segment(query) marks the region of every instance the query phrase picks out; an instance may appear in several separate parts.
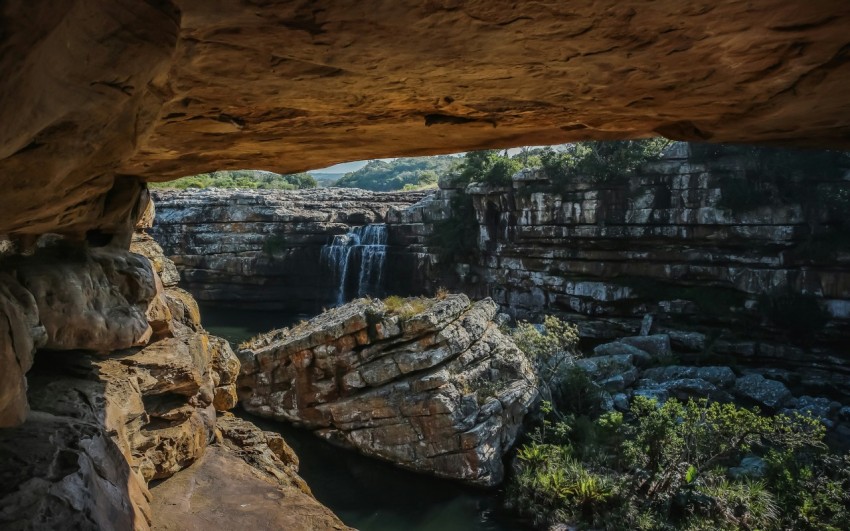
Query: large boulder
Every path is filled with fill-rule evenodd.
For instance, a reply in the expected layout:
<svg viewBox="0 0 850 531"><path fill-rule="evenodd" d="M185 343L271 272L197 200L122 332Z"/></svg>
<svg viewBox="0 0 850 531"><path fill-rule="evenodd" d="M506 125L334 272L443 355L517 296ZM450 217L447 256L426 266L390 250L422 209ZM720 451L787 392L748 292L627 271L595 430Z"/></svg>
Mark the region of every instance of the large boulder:
<svg viewBox="0 0 850 531"><path fill-rule="evenodd" d="M150 261L145 257L126 251L110 248L81 249L63 245L38 250L33 256L19 256L8 260L3 265L31 295L37 305L39 318L48 333L43 347L53 350L72 350L79 349L106 352L147 344L153 332L146 312L158 293L157 278Z"/></svg>
<svg viewBox="0 0 850 531"><path fill-rule="evenodd" d="M169 263L157 246L147 246L153 259L113 247L87 248L66 240L26 255L7 256L0 265L0 361L9 362L0 373L0 424L8 427L0 432L0 446L6 459L0 462L0 528L147 529L151 521L147 482L172 476L199 458L215 436L216 412L235 405L235 384L240 365L227 342L173 318L161 280L153 263ZM185 306L194 304L189 296Z"/></svg>
<svg viewBox="0 0 850 531"><path fill-rule="evenodd" d="M723 366L706 366L702 367L690 366L669 365L669 366L656 367L644 370L641 376L646 379L658 382L662 382L684 378L689 379L699 379L704 380L722 388L729 388L735 383L736 377L731 368Z"/></svg>
<svg viewBox="0 0 850 531"><path fill-rule="evenodd" d="M771 410L775 410L787 404L792 397L791 393L785 385L779 381L768 379L757 373L752 373L737 379L734 386L734 393L739 397L756 403Z"/></svg>
<svg viewBox="0 0 850 531"><path fill-rule="evenodd" d="M513 443L523 417L536 397L534 370L525 357L493 322L497 308L490 298L472 304L465 295L453 295L440 300L411 300L400 308L389 309L382 301L363 299L344 305L294 328L275 331L254 340L238 353L243 367L238 383L240 400L249 412L305 426L323 438L411 469L482 485L496 485L503 477L502 455Z"/></svg>
<svg viewBox="0 0 850 531"><path fill-rule="evenodd" d="M103 425L85 418L41 412L31 412L26 423L18 427L0 430L0 501L0 528L26 530L49 529L93 529L146 530L150 528L150 512L147 489L141 477L133 472L118 444Z"/></svg>

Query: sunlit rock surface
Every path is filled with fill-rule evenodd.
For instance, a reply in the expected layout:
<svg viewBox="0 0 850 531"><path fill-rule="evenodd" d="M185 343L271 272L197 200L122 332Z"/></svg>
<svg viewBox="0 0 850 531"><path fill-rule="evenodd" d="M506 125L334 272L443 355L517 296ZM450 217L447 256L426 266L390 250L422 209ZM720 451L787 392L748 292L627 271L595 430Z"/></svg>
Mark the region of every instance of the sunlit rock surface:
<svg viewBox="0 0 850 531"><path fill-rule="evenodd" d="M221 443L210 448L198 462L151 489L153 521L152 529L160 531L207 531L213 529L277 529L299 531L328 530L344 530L349 528L310 495L310 490L297 474L298 459L278 434L262 431L250 423L225 413L217 422Z"/></svg>
<svg viewBox="0 0 850 531"><path fill-rule="evenodd" d="M159 507L152 508L148 482L173 476L201 458L211 448L216 457L258 478L272 477L272 490L288 489L286 507L291 501L294 513L278 506L272 517L286 519L293 514L342 527L338 520L315 500L297 473L297 459L280 436L266 435L249 423L226 417L219 426L216 414L235 406L239 362L226 341L207 334L200 325L196 302L176 285L176 270L149 236L142 233L134 235L133 253L112 247L89 249L63 244L38 250L33 256L5 256L0 263L0 323L6 323L2 354L6 357L0 397L0 453L0 527L12 529L161 529ZM199 527L208 514L181 514L183 529ZM211 491L220 503L223 490L214 484Z"/></svg>
<svg viewBox="0 0 850 531"><path fill-rule="evenodd" d="M444 299L428 301L424 307L397 315L378 300L361 299L327 312L306 323L260 336L238 350L243 369L238 381L240 400L248 412L305 426L323 438L407 468L482 485L495 485L503 479L502 456L514 441L523 417L536 396L536 376L526 358L493 322L497 307L489 298L472 304L465 295L451 295Z"/></svg>
<svg viewBox="0 0 850 531"><path fill-rule="evenodd" d="M595 1L541 4L501 0L365 2L350 0L296 2L76 0L57 5L47 0L4 1L0 15L4 29L0 70L9 73L0 84L0 183L0 233L85 232L91 228L111 229L116 200L134 176L157 181L217 169L259 168L288 173L347 160L460 151L479 148L661 135L690 140L772 142L848 147L847 32L850 7L844 0L725 2L684 6L679 2Z"/></svg>

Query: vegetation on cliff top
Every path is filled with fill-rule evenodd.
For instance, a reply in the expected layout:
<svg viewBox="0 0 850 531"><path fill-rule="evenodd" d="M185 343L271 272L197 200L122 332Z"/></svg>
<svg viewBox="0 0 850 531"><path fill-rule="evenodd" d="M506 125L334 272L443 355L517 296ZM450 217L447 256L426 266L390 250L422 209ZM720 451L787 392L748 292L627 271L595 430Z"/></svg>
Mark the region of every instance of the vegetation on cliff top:
<svg viewBox="0 0 850 531"><path fill-rule="evenodd" d="M318 182L309 174L303 173L283 175L271 172L256 170L234 170L232 171L218 171L184 177L173 181L158 183L149 183L150 188L174 189L201 188L213 188L268 189L290 190L316 188Z"/></svg>
<svg viewBox="0 0 850 531"><path fill-rule="evenodd" d="M562 150L547 150L541 156L542 167L556 186L576 176L586 176L593 182L607 182L618 179L627 179L643 164L658 159L672 141L662 138L623 141L594 141L578 142L566 145Z"/></svg>
<svg viewBox="0 0 850 531"><path fill-rule="evenodd" d="M446 155L441 156L398 158L391 161L374 160L370 161L361 169L346 174L336 182L334 186L360 188L375 191L382 191L422 189L436 186L439 176L452 168L460 159L455 156Z"/></svg>

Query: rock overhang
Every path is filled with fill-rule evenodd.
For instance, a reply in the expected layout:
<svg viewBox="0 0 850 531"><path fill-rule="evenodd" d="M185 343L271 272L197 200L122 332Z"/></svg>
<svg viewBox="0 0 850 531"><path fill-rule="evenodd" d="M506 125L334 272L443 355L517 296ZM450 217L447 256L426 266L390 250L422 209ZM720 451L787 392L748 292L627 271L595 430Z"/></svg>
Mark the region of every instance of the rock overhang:
<svg viewBox="0 0 850 531"><path fill-rule="evenodd" d="M849 4L836 0L801 3L779 0L703 4L615 2L525 3L498 1L299 2L166 0L155 2L77 0L56 11L46 0L6 2L1 23L11 29L3 43L0 66L8 74L0 90L0 115L6 125L0 137L0 178L6 191L0 199L0 233L83 232L111 224L108 205L129 180L164 180L215 169L262 168L286 173L348 160L397 155L421 155L494 147L662 135L673 139L847 148L850 144L850 81Z"/></svg>

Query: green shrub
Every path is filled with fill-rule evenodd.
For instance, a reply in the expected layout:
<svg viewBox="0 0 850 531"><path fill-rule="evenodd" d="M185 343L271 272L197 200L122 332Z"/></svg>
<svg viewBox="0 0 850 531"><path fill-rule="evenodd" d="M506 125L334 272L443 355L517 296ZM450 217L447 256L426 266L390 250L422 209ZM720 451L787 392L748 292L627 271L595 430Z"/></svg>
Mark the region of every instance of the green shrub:
<svg viewBox="0 0 850 531"><path fill-rule="evenodd" d="M783 508L781 517L783 527L790 529L836 531L850 529L850 453L842 456L817 452L805 452L771 451L767 457L769 484L773 486L779 506Z"/></svg>
<svg viewBox="0 0 850 531"><path fill-rule="evenodd" d="M466 153L460 168L459 181L463 183L481 182L498 186L506 186L512 184L512 176L525 166L519 159L510 157L506 154L501 154L496 150L483 150Z"/></svg>
<svg viewBox="0 0 850 531"><path fill-rule="evenodd" d="M709 520L720 528L739 529L764 529L775 528L779 522L779 509L772 493L767 490L764 482L755 480L731 481L724 478L711 481L697 487L697 491L707 496L711 502L708 511L710 515Z"/></svg>
<svg viewBox="0 0 850 531"><path fill-rule="evenodd" d="M521 449L518 454L521 465L518 472L509 486L507 494L508 506L533 520L536 525L579 519L586 522L601 520L608 503L616 494L616 483L609 477L591 470L571 455L567 447L533 443Z"/></svg>
<svg viewBox="0 0 850 531"><path fill-rule="evenodd" d="M579 338L577 326L548 314L544 319L543 327L539 327L526 321L520 321L512 333L512 338L516 345L532 359L547 360L560 353L567 353L575 356Z"/></svg>
<svg viewBox="0 0 850 531"><path fill-rule="evenodd" d="M587 176L592 182L600 183L629 178L641 165L653 160L657 160L671 141L661 138L623 141L590 141L567 144L563 151L547 150L541 156L541 163L548 176L556 185L565 183L573 175Z"/></svg>
<svg viewBox="0 0 850 531"><path fill-rule="evenodd" d="M547 315L544 319L543 327L539 327L525 321L518 323L517 327L511 331L511 336L514 342L533 364L539 377L539 384L543 399L551 402L558 399L558 388L566 377L574 359L579 355L577 348L579 338L577 325L563 321L555 316Z"/></svg>
<svg viewBox="0 0 850 531"><path fill-rule="evenodd" d="M515 474L507 490L507 503L539 525L561 521L602 529L759 529L770 530L808 528L805 519L825 529L846 528L850 474L850 458L824 458L824 428L819 421L804 416L762 416L758 411L702 400L683 402L672 399L661 405L650 399L636 396L628 416L614 412L595 417L562 415L553 421L549 414L532 433L530 441L519 448L514 466ZM730 478L726 470L750 454L767 456L770 471L764 479ZM826 463L818 473L806 472L816 460ZM552 413L547 404L544 411Z"/></svg>
<svg viewBox="0 0 850 531"><path fill-rule="evenodd" d="M231 170L227 171L218 171L180 178L173 181L158 183L149 183L150 188L178 189L215 187L220 188L265 189L277 189L288 190L313 188L317 187L317 181L308 174L304 173L284 175L258 170Z"/></svg>

